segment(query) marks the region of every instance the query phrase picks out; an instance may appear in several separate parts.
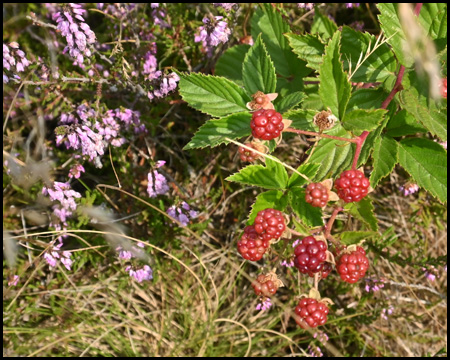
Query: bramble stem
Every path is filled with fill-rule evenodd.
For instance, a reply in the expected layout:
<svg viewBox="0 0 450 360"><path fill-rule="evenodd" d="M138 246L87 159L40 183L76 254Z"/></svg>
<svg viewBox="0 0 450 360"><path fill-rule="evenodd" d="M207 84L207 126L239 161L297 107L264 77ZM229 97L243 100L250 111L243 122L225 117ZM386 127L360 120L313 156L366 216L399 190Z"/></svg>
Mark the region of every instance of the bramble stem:
<svg viewBox="0 0 450 360"><path fill-rule="evenodd" d="M320 133L309 131L295 129L291 128L286 128L288 129L283 130L283 132L291 132L299 134L315 136L323 137L324 138L328 138L340 141L350 142L353 143L357 143L357 139L339 137Z"/></svg>
<svg viewBox="0 0 450 360"><path fill-rule="evenodd" d="M337 248L341 247L341 244L331 236L331 230L335 220L339 212L343 210L343 208L339 206L335 207L332 214L324 228L324 234L325 238L331 242Z"/></svg>
<svg viewBox="0 0 450 360"><path fill-rule="evenodd" d="M356 143L356 148L355 153L352 164L352 170L356 170L357 164L361 151L363 145L365 141L365 140L369 134L369 132L367 131L363 131L363 132L360 136L356 138L357 142Z"/></svg>

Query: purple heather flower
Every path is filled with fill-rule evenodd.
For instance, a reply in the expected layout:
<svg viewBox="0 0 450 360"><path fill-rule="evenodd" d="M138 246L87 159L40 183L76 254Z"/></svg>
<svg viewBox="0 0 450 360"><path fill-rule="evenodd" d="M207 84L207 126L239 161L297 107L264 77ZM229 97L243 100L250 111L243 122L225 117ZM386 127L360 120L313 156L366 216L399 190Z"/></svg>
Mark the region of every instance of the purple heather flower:
<svg viewBox="0 0 450 360"><path fill-rule="evenodd" d="M17 285L20 278L18 275L14 275L10 281L8 281L8 286L15 286Z"/></svg>
<svg viewBox="0 0 450 360"><path fill-rule="evenodd" d="M365 278L366 283L365 287L365 291L369 293L370 292L376 292L384 288L384 284L385 280L384 279L380 279L372 278L368 277L370 278Z"/></svg>
<svg viewBox="0 0 450 360"><path fill-rule="evenodd" d="M76 178L76 179L80 178L81 173L86 171L85 170L84 168L81 164L77 164L71 168L69 172L69 178Z"/></svg>
<svg viewBox="0 0 450 360"><path fill-rule="evenodd" d="M386 310L386 308L382 309L381 316L384 320L388 320L388 316L392 314L394 310L394 308L391 304Z"/></svg>
<svg viewBox="0 0 450 360"><path fill-rule="evenodd" d="M422 270L423 271L426 278L427 279L432 282L434 282L435 281L439 274L437 270L434 266L430 265L431 266L427 266L427 268L423 267Z"/></svg>
<svg viewBox="0 0 450 360"><path fill-rule="evenodd" d="M285 260L283 260L280 265L282 266L289 267L293 267L294 265L294 261L292 260L288 262Z"/></svg>
<svg viewBox="0 0 450 360"><path fill-rule="evenodd" d="M153 100L155 97L160 98L167 96L171 92L175 90L180 79L178 75L174 71L168 75L163 75L159 78L152 81L153 91L148 91L147 95L150 100Z"/></svg>
<svg viewBox="0 0 450 360"><path fill-rule="evenodd" d="M258 303L255 309L257 310L264 311L269 310L272 305L271 299L268 297L266 297L262 299L261 302Z"/></svg>
<svg viewBox="0 0 450 360"><path fill-rule="evenodd" d="M364 22L362 21L355 21L351 23L350 26L351 27L358 31L363 31L364 29Z"/></svg>
<svg viewBox="0 0 450 360"><path fill-rule="evenodd" d="M60 260L62 264L66 267L66 269L70 271L73 262L71 259L71 253L68 251L61 251L60 249L64 243L60 242L57 246L52 246L44 255L44 259L46 260L50 267L56 267L58 260Z"/></svg>
<svg viewBox="0 0 450 360"><path fill-rule="evenodd" d="M360 5L360 3L345 3L347 9L348 8L352 8L359 7Z"/></svg>
<svg viewBox="0 0 450 360"><path fill-rule="evenodd" d="M323 354L320 347L315 345L309 345L307 349L307 351L311 357L323 357Z"/></svg>
<svg viewBox="0 0 450 360"><path fill-rule="evenodd" d="M11 77L15 79L20 80L20 76L15 73L23 72L30 64L30 61L25 57L25 53L19 49L19 44L16 42L11 42L8 47L4 42L3 45L3 83L8 83ZM7 71L7 73L4 72Z"/></svg>
<svg viewBox="0 0 450 360"><path fill-rule="evenodd" d="M167 211L168 214L173 218L177 220L181 223L182 226L187 226L189 222L190 218L195 218L198 216L198 212L194 210L191 210L188 204L184 202L183 201L182 206L178 208L174 205L170 207Z"/></svg>
<svg viewBox="0 0 450 360"><path fill-rule="evenodd" d="M299 244L300 240L301 239L298 239L294 241L292 245L293 249L294 248Z"/></svg>
<svg viewBox="0 0 450 360"><path fill-rule="evenodd" d="M313 10L314 8L314 4L316 3L297 3L298 8L302 8L309 11L309 10Z"/></svg>
<svg viewBox="0 0 450 360"><path fill-rule="evenodd" d="M157 60L152 51L148 51L144 56L143 74L148 75L147 79L150 80L158 79L161 76L162 72L157 70Z"/></svg>
<svg viewBox="0 0 450 360"><path fill-rule="evenodd" d="M66 37L67 45L62 53L68 52L71 57L75 59L74 64L77 64L83 68L84 57L90 57L92 54L91 47L96 42L96 38L95 34L86 23L82 15L86 12L80 4L70 3L63 6L61 10L52 15L53 20L57 22L57 28L60 32L62 36Z"/></svg>
<svg viewBox="0 0 450 360"><path fill-rule="evenodd" d="M163 195L167 193L170 189L167 183L167 179L161 174L156 170L153 170L153 172L149 172L148 175L148 184L147 191L150 197L153 198L157 196L158 195Z"/></svg>
<svg viewBox="0 0 450 360"><path fill-rule="evenodd" d="M419 186L416 184L412 183L408 183L403 186L400 186L399 189L404 194L402 195L407 196L416 192L419 190Z"/></svg>
<svg viewBox="0 0 450 360"><path fill-rule="evenodd" d="M140 269L134 269L130 266L125 267L125 271L129 272L130 277L133 277L140 283L145 280L150 280L153 278L152 274L152 270L149 265L144 265L144 267Z"/></svg>
<svg viewBox="0 0 450 360"><path fill-rule="evenodd" d="M195 35L194 42L200 42L201 40L203 46L207 51L208 55L212 55L213 48L222 43L226 43L228 40L228 36L232 33L228 26L227 22L222 20L224 18L221 16L216 16L213 21L206 17L203 20L204 26L200 26L198 35Z"/></svg>
<svg viewBox="0 0 450 360"><path fill-rule="evenodd" d="M329 339L328 335L324 332L320 331L316 333L315 332L313 336L316 340L316 337L320 342L324 343L328 341Z"/></svg>
<svg viewBox="0 0 450 360"><path fill-rule="evenodd" d="M218 7L222 7L225 11L230 12L233 8L238 6L238 3L213 3L214 6Z"/></svg>

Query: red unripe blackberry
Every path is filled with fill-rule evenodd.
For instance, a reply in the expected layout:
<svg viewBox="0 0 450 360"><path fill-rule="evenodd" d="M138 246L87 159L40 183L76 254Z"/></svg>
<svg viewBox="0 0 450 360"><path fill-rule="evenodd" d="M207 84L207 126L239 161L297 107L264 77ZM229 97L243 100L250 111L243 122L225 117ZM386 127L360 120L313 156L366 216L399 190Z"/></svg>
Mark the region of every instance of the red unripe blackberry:
<svg viewBox="0 0 450 360"><path fill-rule="evenodd" d="M349 253L343 253L338 259L336 263L336 268L342 280L349 283L354 283L356 282L365 276L365 274L369 267L369 262L366 256L366 252L362 247L358 246L356 250Z"/></svg>
<svg viewBox="0 0 450 360"><path fill-rule="evenodd" d="M325 262L323 266L323 268L320 274L320 279L324 279L328 277L328 276L332 270L332 264Z"/></svg>
<svg viewBox="0 0 450 360"><path fill-rule="evenodd" d="M248 150L243 147L239 147L238 151L239 151L241 161L248 162L254 162L258 155L252 151ZM245 145L252 148L256 148L250 143L246 143Z"/></svg>
<svg viewBox="0 0 450 360"><path fill-rule="evenodd" d="M325 207L328 201L328 189L323 185L319 183L311 183L307 186L306 191L306 193L305 198L307 203L311 204L314 207Z"/></svg>
<svg viewBox="0 0 450 360"><path fill-rule="evenodd" d="M268 276L267 276L263 274L259 275L257 279L251 284L257 296L262 295L268 297L269 297L275 294L278 288L278 286L276 282L269 279L268 280Z"/></svg>
<svg viewBox="0 0 450 360"><path fill-rule="evenodd" d="M256 138L264 140L270 140L275 138L279 136L284 128L284 125L282 121L282 115L274 110L270 109L262 109L257 111L252 114L252 119L250 125L252 129L252 135Z"/></svg>
<svg viewBox="0 0 450 360"><path fill-rule="evenodd" d="M327 315L329 312L328 306L324 303L312 298L302 298L299 302L295 309L295 313L298 317L295 318L295 320L300 327L306 329L309 327L314 328L320 325L324 325L327 321Z"/></svg>
<svg viewBox="0 0 450 360"><path fill-rule="evenodd" d="M443 78L442 80L441 87L441 96L446 99L447 99L447 78Z"/></svg>
<svg viewBox="0 0 450 360"><path fill-rule="evenodd" d="M244 229L244 233L239 241L237 245L239 253L246 259L252 261L256 261L260 260L266 251L269 246L269 242L264 240L259 234L255 231L254 226L248 226Z"/></svg>
<svg viewBox="0 0 450 360"><path fill-rule="evenodd" d="M264 240L268 241L272 239L279 239L286 228L285 221L282 213L277 210L269 208L258 212L258 213L255 219L254 226L255 230Z"/></svg>
<svg viewBox="0 0 450 360"><path fill-rule="evenodd" d="M299 244L295 247L294 252L294 265L302 274L307 274L312 278L316 272L317 273L323 270L326 258L326 254L327 246L325 242L320 240L316 240L313 236L308 236L301 240Z"/></svg>
<svg viewBox="0 0 450 360"><path fill-rule="evenodd" d="M353 202L358 202L368 194L370 183L368 179L364 175L361 171L357 170L349 170L343 172L340 176L335 182L335 187L337 190L339 198L343 199L346 203Z"/></svg>

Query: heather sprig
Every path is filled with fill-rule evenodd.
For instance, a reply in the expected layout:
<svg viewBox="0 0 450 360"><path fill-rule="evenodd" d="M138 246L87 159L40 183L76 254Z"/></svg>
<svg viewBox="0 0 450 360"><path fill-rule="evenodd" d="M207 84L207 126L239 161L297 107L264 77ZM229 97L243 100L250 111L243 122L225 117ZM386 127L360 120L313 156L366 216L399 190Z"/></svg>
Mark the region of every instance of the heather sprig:
<svg viewBox="0 0 450 360"><path fill-rule="evenodd" d="M20 80L18 73L22 72L30 65L30 61L26 57L24 52L19 49L19 44L16 42L10 42L9 46L3 43L3 83L8 83L12 77L17 80Z"/></svg>
<svg viewBox="0 0 450 360"><path fill-rule="evenodd" d="M206 49L208 56L212 56L212 53L215 47L216 47L221 43L225 43L228 41L231 31L228 26L227 22L223 20L223 16L216 16L212 18L205 17L202 21L204 25L199 27L199 32L195 37L194 42L202 42L203 47Z"/></svg>

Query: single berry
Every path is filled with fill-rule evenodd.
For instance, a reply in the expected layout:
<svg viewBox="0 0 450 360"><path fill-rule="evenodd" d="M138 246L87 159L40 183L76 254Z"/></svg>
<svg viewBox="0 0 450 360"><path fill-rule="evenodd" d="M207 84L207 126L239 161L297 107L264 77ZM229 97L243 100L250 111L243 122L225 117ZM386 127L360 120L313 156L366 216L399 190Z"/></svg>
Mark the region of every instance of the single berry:
<svg viewBox="0 0 450 360"><path fill-rule="evenodd" d="M239 151L241 161L248 162L254 162L255 160L258 156L256 153L243 147L239 147L238 151ZM252 148L256 148L250 143L246 143L245 145Z"/></svg>
<svg viewBox="0 0 450 360"><path fill-rule="evenodd" d="M307 203L311 204L314 207L325 207L328 201L328 189L323 185L319 183L311 183L307 186L306 190L306 194L305 197Z"/></svg>
<svg viewBox="0 0 450 360"><path fill-rule="evenodd" d="M302 239L299 244L295 247L294 252L294 265L302 274L307 274L311 277L313 277L315 273L321 272L324 268L326 257L327 246L325 242L320 240L316 240L313 236L309 236Z"/></svg>
<svg viewBox="0 0 450 360"><path fill-rule="evenodd" d="M447 99L447 78L443 78L442 80L441 87L441 96L446 99Z"/></svg>
<svg viewBox="0 0 450 360"><path fill-rule="evenodd" d="M284 128L284 125L282 121L282 115L274 110L270 109L266 110L264 108L253 113L252 118L250 125L252 129L252 135L256 138L264 140L270 140L280 136L281 132Z"/></svg>
<svg viewBox="0 0 450 360"><path fill-rule="evenodd" d="M306 329L309 327L314 328L320 325L324 325L327 321L327 315L329 312L328 306L324 303L312 298L302 298L299 302L295 309L295 314L298 316L294 319L301 328Z"/></svg>
<svg viewBox="0 0 450 360"><path fill-rule="evenodd" d="M262 295L268 297L269 297L275 294L278 288L278 287L277 283L268 278L268 276L267 276L263 274L259 275L257 279L251 284L257 296Z"/></svg>
<svg viewBox="0 0 450 360"><path fill-rule="evenodd" d="M370 183L368 179L364 175L361 171L357 170L349 170L343 172L340 176L335 182L335 187L337 190L338 196L346 202L358 202L368 194Z"/></svg>
<svg viewBox="0 0 450 360"><path fill-rule="evenodd" d="M332 265L330 263L326 262L325 262L323 266L323 268L321 272L320 273L320 279L324 279L328 277L328 276L332 270Z"/></svg>
<svg viewBox="0 0 450 360"><path fill-rule="evenodd" d="M269 242L264 240L255 230L254 226L248 226L244 229L244 233L239 241L237 245L239 253L246 259L252 261L256 261L260 260L266 251L269 246Z"/></svg>
<svg viewBox="0 0 450 360"><path fill-rule="evenodd" d="M355 251L348 253L343 253L338 259L336 263L336 268L342 280L351 284L356 282L365 276L365 274L369 267L369 260L367 259L365 250L362 247L358 246Z"/></svg>
<svg viewBox="0 0 450 360"><path fill-rule="evenodd" d="M260 211L256 216L254 224L255 231L266 241L273 239L279 239L286 228L285 221L282 213L277 210L271 208Z"/></svg>

